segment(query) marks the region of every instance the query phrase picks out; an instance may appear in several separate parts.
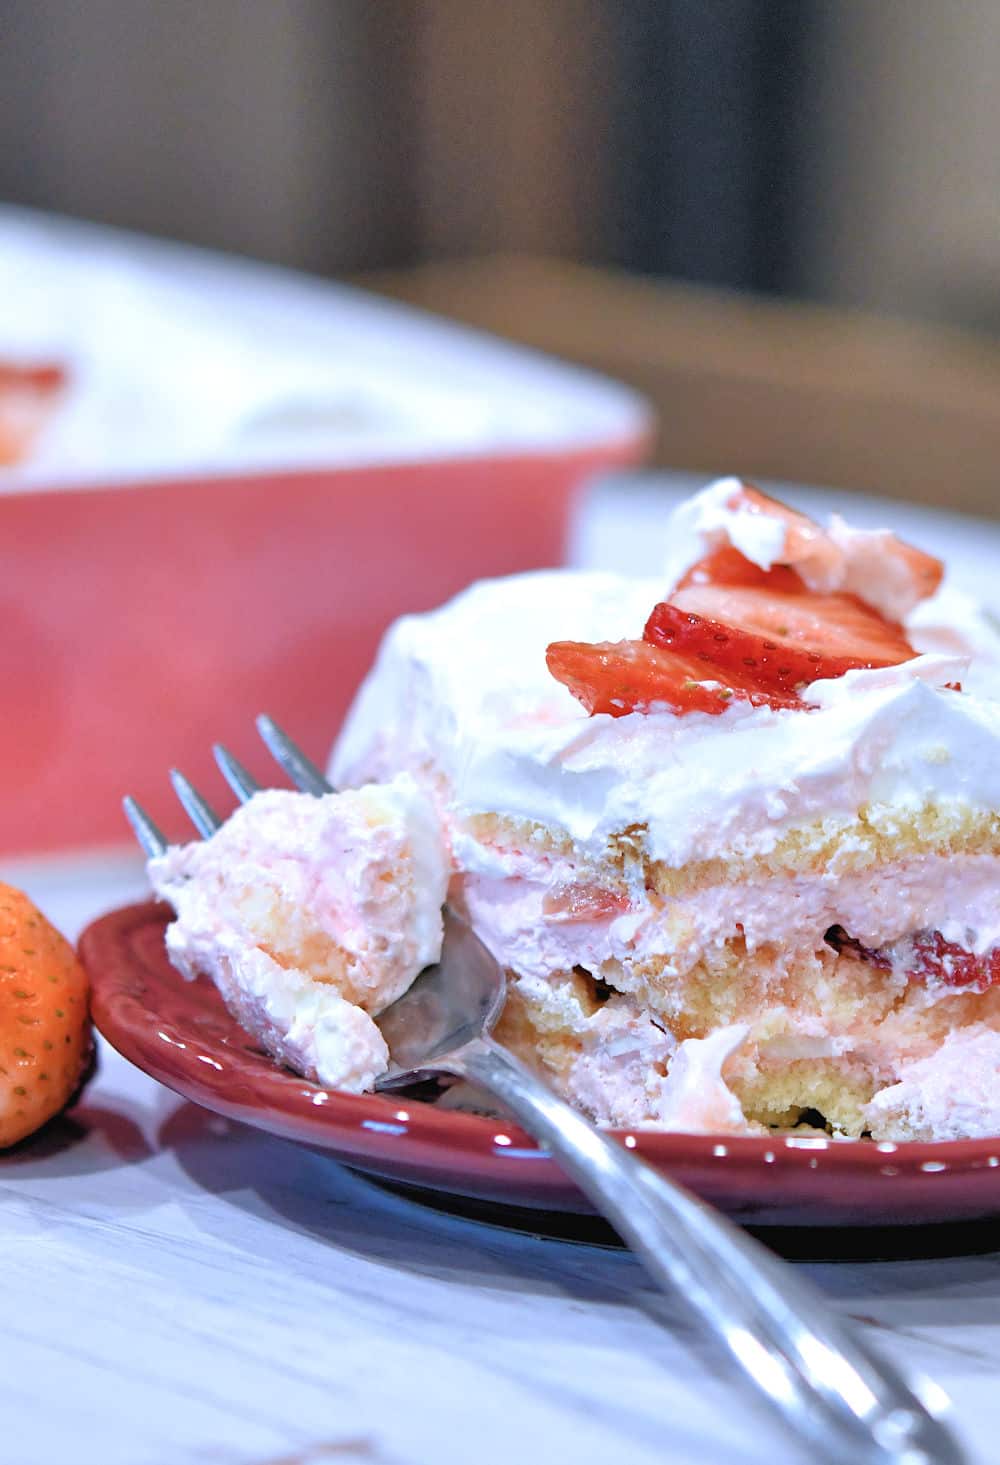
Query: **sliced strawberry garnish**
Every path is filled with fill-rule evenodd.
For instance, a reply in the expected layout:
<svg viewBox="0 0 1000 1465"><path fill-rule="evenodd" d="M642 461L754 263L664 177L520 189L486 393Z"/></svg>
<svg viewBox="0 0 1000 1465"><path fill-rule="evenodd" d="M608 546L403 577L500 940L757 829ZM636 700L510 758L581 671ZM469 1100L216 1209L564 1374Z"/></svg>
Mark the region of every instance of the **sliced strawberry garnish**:
<svg viewBox="0 0 1000 1465"><path fill-rule="evenodd" d="M764 638L781 647L818 655L831 670L816 673L810 680L822 675L837 676L850 669L892 666L910 659L916 654L901 629L851 594L823 595L806 591L795 593L751 586L690 585L672 596L673 607L730 628Z"/></svg>
<svg viewBox="0 0 1000 1465"><path fill-rule="evenodd" d="M935 980L952 987L982 991L1000 982L1000 946L981 954L945 939L940 931L924 931L895 944L874 948L867 947L847 935L841 927L835 927L826 933L826 941L838 951L849 950L862 959L882 970L902 969L911 980Z"/></svg>
<svg viewBox="0 0 1000 1465"><path fill-rule="evenodd" d="M618 717L634 712L647 712L666 707L681 713L697 711L719 714L736 698L775 707L801 706L799 699L773 694L760 687L752 676L731 671L724 674L695 657L660 648L645 641L623 641L615 643L556 642L547 647L546 660L550 673L573 693L590 714L605 713ZM704 685L709 681L720 684L715 686Z"/></svg>
<svg viewBox="0 0 1000 1465"><path fill-rule="evenodd" d="M804 585L820 593L849 592L866 602L899 616L936 591L943 576L943 562L886 531L855 531L836 519L828 529L765 494L749 483L740 483L727 496L724 507L736 515L756 515L781 525L784 537L770 570L760 570L731 545L718 545L686 573L679 585L711 583L726 584L766 584L775 589L794 589ZM800 579L800 585L786 583L789 573Z"/></svg>
<svg viewBox="0 0 1000 1465"><path fill-rule="evenodd" d="M725 506L739 513L765 514L780 521L785 531L781 554L796 558L798 570L782 565L763 571L731 544L719 546L689 571L669 602L656 605L645 626L643 642L591 643L559 642L547 648L548 669L591 711L617 716L667 706L677 712L700 711L719 713L735 698L776 708L803 708L800 690L814 681L838 678L852 670L892 667L916 656L901 627L856 593L809 590L810 576L821 571L835 581L849 569L845 548L806 517L773 502L747 484L734 489ZM866 537L869 554L874 540L896 544L888 534Z"/></svg>
<svg viewBox="0 0 1000 1465"><path fill-rule="evenodd" d="M669 603L661 603L655 607L646 624L643 638L656 646L675 650L702 663L702 677L715 677L723 682L731 674L750 675L759 690L794 698L803 686L820 679L838 677L862 664L855 658L827 656L789 641L780 641L694 614Z"/></svg>
<svg viewBox="0 0 1000 1465"><path fill-rule="evenodd" d="M678 588L707 584L769 587L777 590L800 591L805 588L803 581L793 569L779 565L766 570L755 564L734 547L728 544L719 547L691 566L678 583Z"/></svg>
<svg viewBox="0 0 1000 1465"><path fill-rule="evenodd" d="M908 578L912 585L912 591L915 602L928 598L936 592L944 576L944 564L941 560L894 536L889 536L890 543L886 551L894 558L897 570Z"/></svg>

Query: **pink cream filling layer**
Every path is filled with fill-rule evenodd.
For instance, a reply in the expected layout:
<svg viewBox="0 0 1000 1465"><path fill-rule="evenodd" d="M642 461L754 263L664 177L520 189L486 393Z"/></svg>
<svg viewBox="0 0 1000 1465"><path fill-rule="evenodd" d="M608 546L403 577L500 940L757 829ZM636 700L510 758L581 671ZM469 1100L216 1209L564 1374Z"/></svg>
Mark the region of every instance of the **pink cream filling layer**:
<svg viewBox="0 0 1000 1465"><path fill-rule="evenodd" d="M522 854L518 876L466 873L461 880L461 898L478 932L501 962L518 972L543 977L579 964L593 970L608 958L631 964L650 958L667 958L669 971L683 972L702 959L711 959L727 941L742 935L749 953L766 944L778 944L791 958L822 943L826 930L837 925L866 946L881 947L919 931L940 930L945 939L981 954L1000 944L1000 859L991 855L915 858L854 873L762 878L759 882L713 886L690 896L669 899L638 893L624 910L619 907L596 919L569 919L545 911L552 887L566 883L558 864L538 864L536 879L526 874Z"/></svg>
<svg viewBox="0 0 1000 1465"><path fill-rule="evenodd" d="M768 1013L767 1035L741 1023L677 1044L635 995L649 978L631 976L638 963L662 960L664 992L698 961L718 957L725 943L740 933L749 956L766 944L788 963L824 947L825 931L839 925L871 947L885 946L915 931L936 930L970 950L987 952L1000 942L1000 860L993 856L923 857L853 873L763 879L759 882L715 886L683 899L659 899L640 892L627 910L609 900L609 912L591 920L546 913L553 889L564 889L569 871L559 860L538 862L535 880L527 876L525 852L518 852L518 876L499 875L503 854L483 847L487 875L467 873L453 884L453 893L494 955L509 969L526 1000L581 1043L564 1081L569 1097L608 1123L733 1133L752 1131L725 1080L725 1066L749 1039L761 1059L780 1063L863 1054L906 1085L878 1093L871 1113L875 1123L891 1118L902 1105L919 1114L923 1137L944 1137L966 1120L945 1114L947 1073L959 1074L958 1058L900 1051L898 1032L890 1052L867 1027L836 1027L784 1004ZM576 966L598 975L608 960L615 962L617 995L595 1014L584 1014L563 977ZM980 1065L994 1060L993 1085L1000 1067L1000 1037L983 1039L972 1051ZM924 980L918 990L927 1006L957 993L955 986ZM906 975L897 973L884 979L905 987ZM968 1106L955 1088L956 1115Z"/></svg>

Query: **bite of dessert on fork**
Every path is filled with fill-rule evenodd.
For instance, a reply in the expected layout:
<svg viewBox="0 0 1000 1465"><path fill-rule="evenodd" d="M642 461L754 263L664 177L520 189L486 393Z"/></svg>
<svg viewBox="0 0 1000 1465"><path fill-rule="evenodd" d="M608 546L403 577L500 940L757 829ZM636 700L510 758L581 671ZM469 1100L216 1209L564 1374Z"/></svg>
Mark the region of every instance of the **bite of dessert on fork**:
<svg viewBox="0 0 1000 1465"><path fill-rule="evenodd" d="M220 749L220 762L245 801L224 823L218 822L186 782L174 775L183 799L199 812L204 839L154 852L147 867L155 892L173 906L177 916L166 931L169 958L185 976L210 975L231 1012L273 1058L321 1084L363 1093L389 1064L389 1052L373 1018L408 988L420 971L439 960L448 868L432 803L408 774L382 784L315 797L284 789L249 789L238 764Z"/></svg>

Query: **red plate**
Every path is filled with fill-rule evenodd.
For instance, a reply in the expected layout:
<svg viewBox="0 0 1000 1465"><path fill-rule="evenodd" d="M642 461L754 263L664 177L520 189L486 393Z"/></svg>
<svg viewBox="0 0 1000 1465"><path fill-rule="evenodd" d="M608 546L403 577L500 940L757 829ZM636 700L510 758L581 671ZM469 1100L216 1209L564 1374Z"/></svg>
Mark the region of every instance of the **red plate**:
<svg viewBox="0 0 1000 1465"><path fill-rule="evenodd" d="M514 1125L395 1098L353 1095L323 1089L275 1066L229 1016L210 981L185 982L167 960L162 933L172 913L165 905L150 903L123 908L95 922L83 934L79 949L93 985L93 1016L100 1031L126 1058L186 1098L228 1117L324 1149L343 1162L371 1174L450 1194L514 1206L585 1213L591 1208L556 1164ZM640 1132L619 1137L641 1156L738 1219L753 1224L859 1225L968 1220L1000 1213L1000 1140L891 1145L806 1138L739 1138Z"/></svg>

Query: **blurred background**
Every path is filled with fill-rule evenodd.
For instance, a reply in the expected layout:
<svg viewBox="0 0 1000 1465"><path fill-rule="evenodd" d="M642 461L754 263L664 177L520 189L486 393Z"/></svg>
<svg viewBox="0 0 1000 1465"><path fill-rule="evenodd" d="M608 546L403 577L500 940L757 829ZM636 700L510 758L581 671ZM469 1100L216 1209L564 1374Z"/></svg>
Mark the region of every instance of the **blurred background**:
<svg viewBox="0 0 1000 1465"><path fill-rule="evenodd" d="M643 389L660 411L659 463L711 472L723 462L753 473L838 484L994 512L1000 376L992 340L1000 324L1000 93L993 82L1000 53L1000 6L985 0L589 0L278 0L4 0L0 8L0 198L348 278L606 371Z"/></svg>
<svg viewBox="0 0 1000 1465"><path fill-rule="evenodd" d="M669 496L723 472L846 494L858 523L893 523L993 593L1000 444L1000 5L990 0L256 0L0 0L0 206L0 266L0 622L0 680L20 697L0 731L0 765L21 770L0 831L0 849L122 838L117 794L128 787L160 818L173 808L162 770L171 761L210 781L209 743L220 736L252 760L261 689L319 759L392 616L438 603L470 579L564 559L634 568L640 545L656 564ZM599 381L342 290L346 280L603 374ZM101 232L108 225L235 255L213 262ZM48 474L74 487L51 516ZM577 489L604 474L585 523ZM65 810L59 831L38 821L40 808ZM264 581L281 597L279 618L258 592ZM317 275L291 280L248 259ZM109 479L144 491L101 493Z"/></svg>
<svg viewBox="0 0 1000 1465"><path fill-rule="evenodd" d="M1000 40L1000 12L992 0L881 0L505 0L174 0L4 1L0 61L0 187L5 198L331 273L473 252L538 251L716 284L945 317L993 320L1000 304L1000 165L993 145L1000 114L993 78Z"/></svg>
<svg viewBox="0 0 1000 1465"><path fill-rule="evenodd" d="M0 9L0 191L4 198L333 274L510 250L609 264L660 276L975 324L1000 323L1000 97L994 79L1000 51L1000 7L989 0L505 0L90 0L5 0Z"/></svg>

